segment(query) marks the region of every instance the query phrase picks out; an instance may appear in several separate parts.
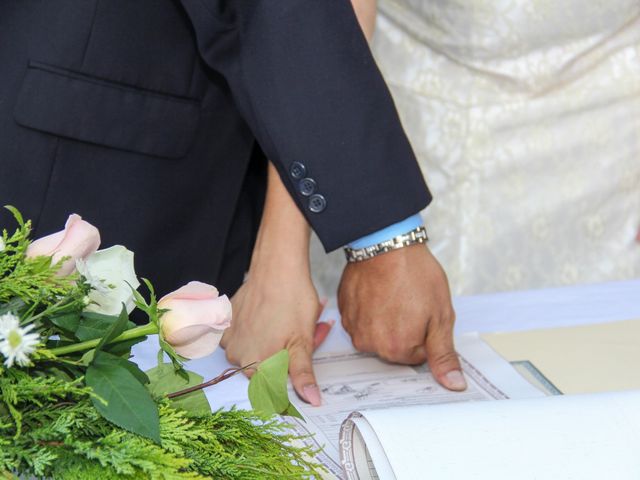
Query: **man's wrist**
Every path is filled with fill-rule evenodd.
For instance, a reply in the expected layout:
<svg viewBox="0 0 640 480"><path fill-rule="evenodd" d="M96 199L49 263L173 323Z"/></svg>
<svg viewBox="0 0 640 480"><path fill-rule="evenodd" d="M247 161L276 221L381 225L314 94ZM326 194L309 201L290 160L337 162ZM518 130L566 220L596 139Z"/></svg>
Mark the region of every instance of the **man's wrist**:
<svg viewBox="0 0 640 480"><path fill-rule="evenodd" d="M360 249L369 247L392 239L400 235L402 235L425 225L419 212L401 221L391 225L371 234L349 243L346 247L353 249Z"/></svg>
<svg viewBox="0 0 640 480"><path fill-rule="evenodd" d="M429 240L420 215L415 215L402 221L392 225L350 244L345 249L346 258L349 263L359 262L373 258L381 254L396 250L416 244L424 244Z"/></svg>

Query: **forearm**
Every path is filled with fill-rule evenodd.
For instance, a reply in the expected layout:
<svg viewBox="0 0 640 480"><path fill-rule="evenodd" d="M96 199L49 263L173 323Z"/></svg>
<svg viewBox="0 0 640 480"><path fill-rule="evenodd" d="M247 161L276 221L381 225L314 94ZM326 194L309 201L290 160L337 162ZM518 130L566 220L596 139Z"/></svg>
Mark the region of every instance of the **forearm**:
<svg viewBox="0 0 640 480"><path fill-rule="evenodd" d="M292 268L309 270L309 249L310 227L283 184L281 178L273 165L269 162L268 171L268 182L264 210L251 262L251 268L266 266L288 271Z"/></svg>
<svg viewBox="0 0 640 480"><path fill-rule="evenodd" d="M352 0L352 4L354 8L358 21L368 41L371 41L375 27L377 8L377 0Z"/></svg>
<svg viewBox="0 0 640 480"><path fill-rule="evenodd" d="M282 257L286 257L295 262L298 266L308 266L310 227L283 184L281 179L272 163L268 165L268 184L264 212L251 264L265 263L269 257L277 257L280 262ZM359 22L368 40L370 40L375 26L376 8L376 0L352 0L355 12Z"/></svg>

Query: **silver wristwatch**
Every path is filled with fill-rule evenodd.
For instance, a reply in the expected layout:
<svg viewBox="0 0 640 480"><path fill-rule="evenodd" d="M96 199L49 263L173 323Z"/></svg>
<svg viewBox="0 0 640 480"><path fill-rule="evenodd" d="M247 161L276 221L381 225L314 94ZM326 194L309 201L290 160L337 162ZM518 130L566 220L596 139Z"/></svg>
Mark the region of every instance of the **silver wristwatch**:
<svg viewBox="0 0 640 480"><path fill-rule="evenodd" d="M420 226L415 229L386 241L368 247L357 249L353 249L349 247L344 247L347 261L351 263L363 261L384 253L395 250L415 244L422 244L427 242L428 238L426 230L424 226Z"/></svg>

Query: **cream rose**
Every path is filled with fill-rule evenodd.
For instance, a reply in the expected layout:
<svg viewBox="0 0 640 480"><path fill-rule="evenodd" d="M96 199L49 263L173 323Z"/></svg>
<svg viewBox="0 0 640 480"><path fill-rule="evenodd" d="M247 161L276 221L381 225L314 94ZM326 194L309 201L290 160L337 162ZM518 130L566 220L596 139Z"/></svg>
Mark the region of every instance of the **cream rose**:
<svg viewBox="0 0 640 480"><path fill-rule="evenodd" d="M220 297L217 288L207 284L193 281L160 299L158 303L159 308L169 310L161 317L161 328L163 337L175 350L179 354L190 359L204 357L212 353L218 346L224 330L230 325L232 314L231 303L226 295Z"/></svg>
<svg viewBox="0 0 640 480"><path fill-rule="evenodd" d="M77 214L71 214L68 219L63 230L36 240L27 248L27 257L47 256L51 256L53 265L65 257L69 257L62 265L57 274L63 277L70 274L76 269L76 260L80 259L84 259L97 250L100 244L100 235L98 229L89 223L85 221Z"/></svg>
<svg viewBox="0 0 640 480"><path fill-rule="evenodd" d="M92 254L85 260L77 260L76 265L79 272L93 288L88 296L91 303L84 310L109 315L119 315L123 302L129 314L134 308L134 298L133 289L137 289L140 285L134 269L134 253L119 244L99 251Z"/></svg>

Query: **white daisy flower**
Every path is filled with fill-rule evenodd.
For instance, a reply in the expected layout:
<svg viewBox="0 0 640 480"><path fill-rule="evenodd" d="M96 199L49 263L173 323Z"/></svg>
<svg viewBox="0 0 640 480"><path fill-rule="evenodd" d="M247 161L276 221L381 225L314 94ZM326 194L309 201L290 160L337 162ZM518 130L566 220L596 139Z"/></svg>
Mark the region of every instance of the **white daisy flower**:
<svg viewBox="0 0 640 480"><path fill-rule="evenodd" d="M3 339L7 335L9 331L19 328L19 318L15 315L11 313L7 313L0 316L0 339Z"/></svg>
<svg viewBox="0 0 640 480"><path fill-rule="evenodd" d="M6 367L10 368L15 364L22 366L28 366L30 363L29 357L36 349L40 341L40 337L38 333L31 332L36 325L32 324L20 328L18 316L8 313L0 316L0 352L6 358L4 363Z"/></svg>

